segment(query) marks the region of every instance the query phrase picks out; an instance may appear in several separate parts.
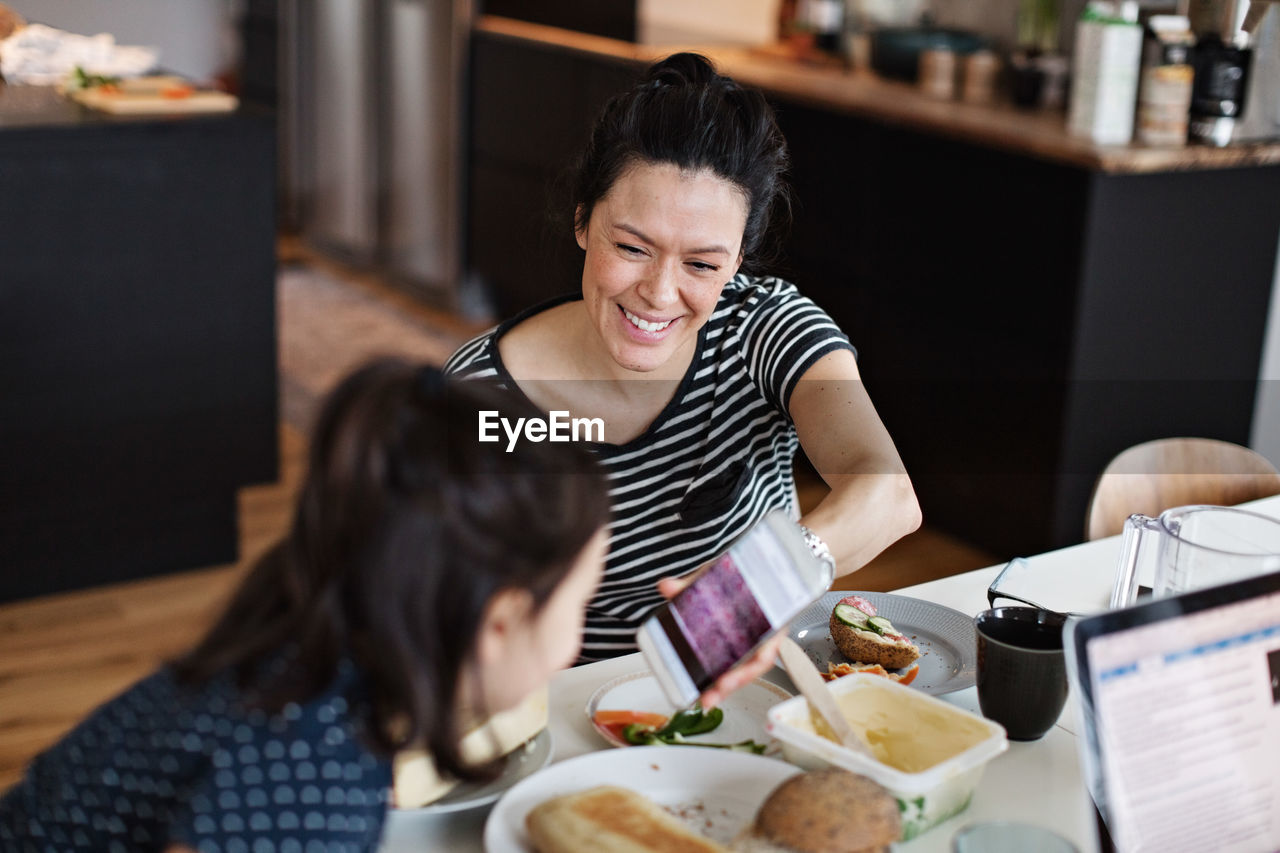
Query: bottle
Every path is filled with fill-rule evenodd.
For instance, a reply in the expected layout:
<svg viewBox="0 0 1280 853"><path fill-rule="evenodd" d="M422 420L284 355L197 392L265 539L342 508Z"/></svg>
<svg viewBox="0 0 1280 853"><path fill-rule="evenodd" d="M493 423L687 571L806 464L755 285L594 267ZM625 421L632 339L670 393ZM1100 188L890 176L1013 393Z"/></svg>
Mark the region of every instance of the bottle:
<svg viewBox="0 0 1280 853"><path fill-rule="evenodd" d="M808 26L813 34L815 47L822 52L834 55L843 54L844 0L803 0Z"/></svg>
<svg viewBox="0 0 1280 853"><path fill-rule="evenodd" d="M1124 145L1132 139L1143 30L1137 22L1138 4L1133 0L1118 3L1092 0L1086 7L1077 25L1073 67L1074 75L1067 129L1074 135L1089 137L1099 144Z"/></svg>
<svg viewBox="0 0 1280 853"><path fill-rule="evenodd" d="M1194 52L1194 77L1190 107L1190 124L1192 136L1202 141L1221 146L1230 143L1236 121L1243 116L1250 67L1252 60L1252 51L1247 45L1247 34L1241 33L1230 43L1226 43L1215 33L1208 33L1197 42Z"/></svg>
<svg viewBox="0 0 1280 853"><path fill-rule="evenodd" d="M1191 63L1191 54L1194 40L1189 21L1184 15L1154 15L1148 21L1144 42L1137 122L1137 139L1144 144L1154 146L1181 146L1186 143L1194 72Z"/></svg>

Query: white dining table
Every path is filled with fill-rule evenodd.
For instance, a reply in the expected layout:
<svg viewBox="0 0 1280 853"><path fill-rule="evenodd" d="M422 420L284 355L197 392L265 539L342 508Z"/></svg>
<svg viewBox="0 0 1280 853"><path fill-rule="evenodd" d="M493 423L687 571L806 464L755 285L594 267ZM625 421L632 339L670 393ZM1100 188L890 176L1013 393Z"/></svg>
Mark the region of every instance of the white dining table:
<svg viewBox="0 0 1280 853"><path fill-rule="evenodd" d="M1041 740L1009 743L1008 750L989 762L967 809L915 839L893 845L895 853L940 853L950 850L952 836L963 827L979 821L1012 820L1044 826L1071 840L1082 853L1098 850L1095 813L1080 771L1077 736L1080 723L1071 697L1057 723ZM1120 536L1078 544L1027 558L1036 603L1057 610L1085 613L1106 610L1120 553ZM550 682L549 728L553 742L553 763L610 747L590 725L584 708L598 686L618 676L646 668L639 653L561 671ZM387 853L433 850L467 853L483 850L483 828L492 806L440 814L393 811L387 821L381 850ZM974 615L988 608L986 591L1004 564L899 589L894 594L913 597ZM944 700L979 714L976 688L971 687L940 696ZM1280 519L1280 495L1241 506ZM784 672L776 668L765 677L795 692Z"/></svg>

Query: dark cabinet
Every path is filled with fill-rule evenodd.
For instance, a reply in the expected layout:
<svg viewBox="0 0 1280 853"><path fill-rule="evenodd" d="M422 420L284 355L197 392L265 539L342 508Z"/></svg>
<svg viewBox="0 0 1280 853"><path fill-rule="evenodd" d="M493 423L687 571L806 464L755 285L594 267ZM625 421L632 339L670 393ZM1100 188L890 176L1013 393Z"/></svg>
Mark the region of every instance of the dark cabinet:
<svg viewBox="0 0 1280 853"><path fill-rule="evenodd" d="M1080 541L1091 484L1110 457L1131 444L1157 437L1198 434L1248 444L1280 223L1280 167L1110 175L784 102L777 109L795 158L793 181L798 201L788 260L797 284L831 312L859 346L863 377L915 480L929 522L1004 554L1031 553Z"/></svg>
<svg viewBox="0 0 1280 853"><path fill-rule="evenodd" d="M274 213L274 130L270 117L241 115L183 120L108 120L79 109L39 90L0 91L0 361L0 601L235 560L237 551L236 494L241 486L277 478L277 450Z"/></svg>
<svg viewBox="0 0 1280 853"><path fill-rule="evenodd" d="M480 35L473 39L466 250L469 274L488 287L498 312L505 316L553 295L580 287L581 253L573 237L569 172L595 116L609 96L634 83L637 68L618 62L604 62L563 52Z"/></svg>

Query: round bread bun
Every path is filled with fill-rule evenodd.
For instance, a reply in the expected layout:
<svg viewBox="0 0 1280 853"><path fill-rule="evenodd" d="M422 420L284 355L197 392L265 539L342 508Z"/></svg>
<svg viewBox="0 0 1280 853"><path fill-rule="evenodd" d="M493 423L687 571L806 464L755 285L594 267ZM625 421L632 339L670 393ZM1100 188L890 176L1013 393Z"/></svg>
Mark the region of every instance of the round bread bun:
<svg viewBox="0 0 1280 853"><path fill-rule="evenodd" d="M869 853L888 849L888 845L897 840L901 831L899 811L895 798L875 781L839 768L827 768L796 774L775 788L756 813L754 835L781 847L801 853Z"/></svg>
<svg viewBox="0 0 1280 853"><path fill-rule="evenodd" d="M908 666L920 657L919 649L912 644L895 642L881 638L869 632L862 632L848 625L838 618L833 611L829 620L830 635L839 650L850 660L867 664L879 664L887 669L898 669Z"/></svg>

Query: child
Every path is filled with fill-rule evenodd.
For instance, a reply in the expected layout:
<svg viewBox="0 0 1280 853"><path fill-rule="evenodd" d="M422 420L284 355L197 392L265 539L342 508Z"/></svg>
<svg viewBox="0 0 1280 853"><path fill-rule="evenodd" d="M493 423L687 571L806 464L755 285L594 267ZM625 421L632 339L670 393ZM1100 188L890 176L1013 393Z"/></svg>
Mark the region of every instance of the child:
<svg viewBox="0 0 1280 853"><path fill-rule="evenodd" d="M359 369L333 392L320 415L292 528L252 569L220 620L194 650L104 705L31 765L25 778L0 801L0 850L310 850L318 840L333 849L374 850L388 809L392 754L410 743L425 743L442 772L464 779L484 778L493 769L467 767L458 754L462 706L491 713L514 706L577 656L585 607L603 571L608 500L603 479L588 456L570 444L522 442L509 454L504 444L478 442L478 412L498 409L506 418L540 416L526 404L477 383L448 383L437 370L386 360Z"/></svg>

